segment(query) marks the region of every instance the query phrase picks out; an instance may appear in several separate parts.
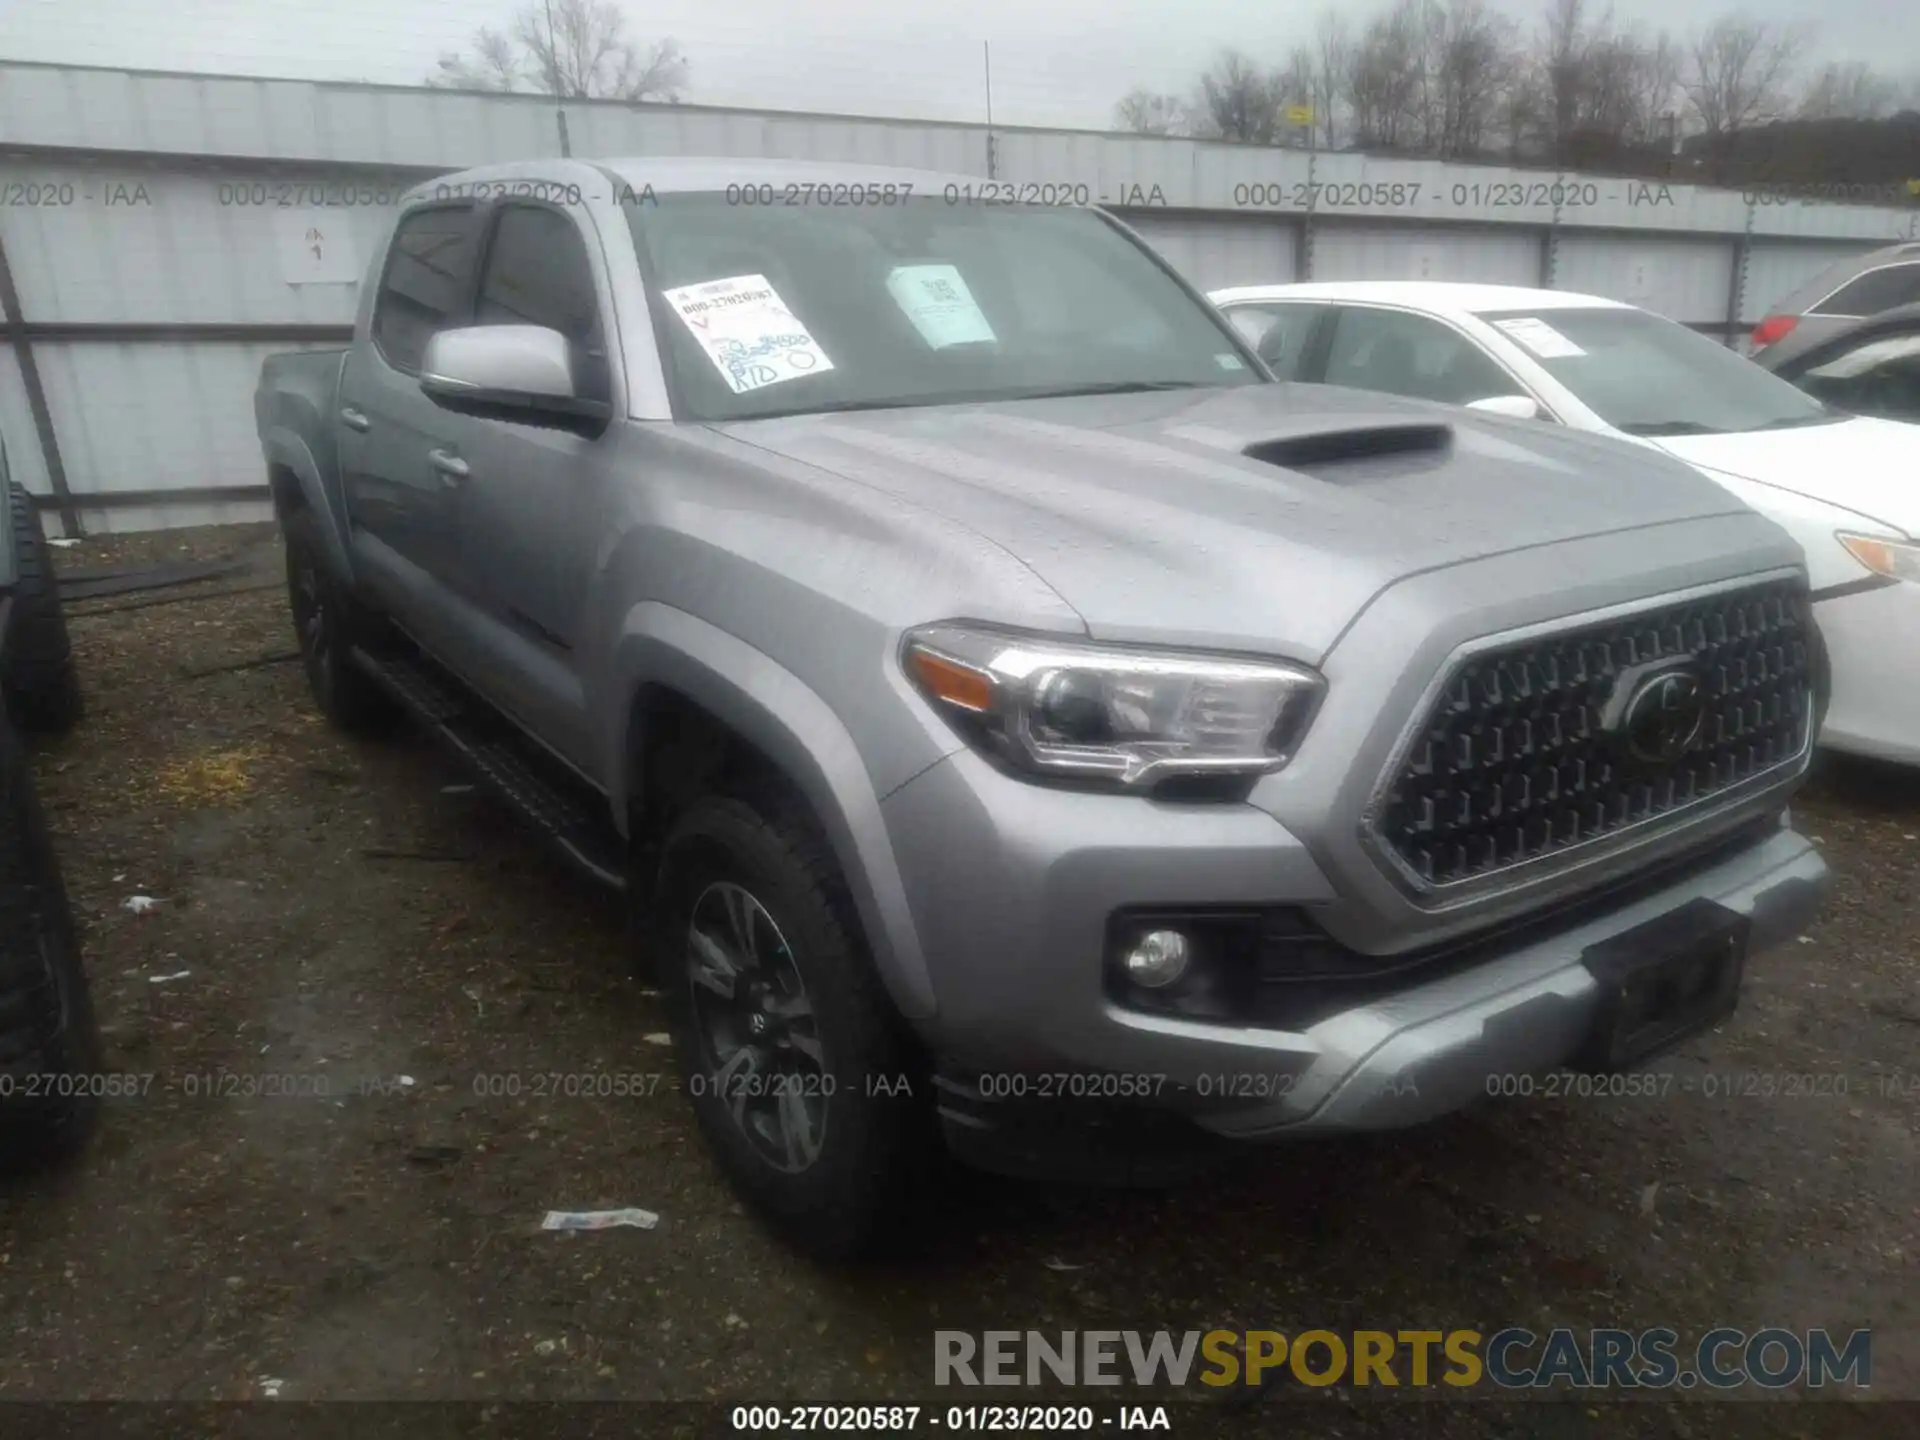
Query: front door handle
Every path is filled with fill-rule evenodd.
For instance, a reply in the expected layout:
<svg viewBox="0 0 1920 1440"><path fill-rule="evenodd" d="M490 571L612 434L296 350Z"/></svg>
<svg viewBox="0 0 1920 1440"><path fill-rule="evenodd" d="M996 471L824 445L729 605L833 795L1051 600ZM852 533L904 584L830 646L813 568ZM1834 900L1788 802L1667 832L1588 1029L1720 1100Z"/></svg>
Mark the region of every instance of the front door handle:
<svg viewBox="0 0 1920 1440"><path fill-rule="evenodd" d="M464 460L442 449L436 448L428 452L428 457L433 466L441 475L445 483L452 485L465 480L470 475L470 468Z"/></svg>
<svg viewBox="0 0 1920 1440"><path fill-rule="evenodd" d="M370 429L371 423L368 417L362 412L350 406L340 409L340 418L347 427L356 431L364 433Z"/></svg>

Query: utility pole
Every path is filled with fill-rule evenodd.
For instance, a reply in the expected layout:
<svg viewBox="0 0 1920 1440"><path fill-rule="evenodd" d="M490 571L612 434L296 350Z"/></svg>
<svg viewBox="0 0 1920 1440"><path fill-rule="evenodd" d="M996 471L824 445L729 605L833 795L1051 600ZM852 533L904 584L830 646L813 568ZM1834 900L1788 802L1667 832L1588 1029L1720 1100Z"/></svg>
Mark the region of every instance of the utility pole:
<svg viewBox="0 0 1920 1440"><path fill-rule="evenodd" d="M562 158L570 158L570 143L561 82L559 61L551 0L545 0L545 10L549 33L549 80L555 94L557 128Z"/></svg>
<svg viewBox="0 0 1920 1440"><path fill-rule="evenodd" d="M985 86L987 141L987 166L989 179L996 178L997 159L996 150L996 143L993 126L991 86L990 42L983 41L983 59Z"/></svg>

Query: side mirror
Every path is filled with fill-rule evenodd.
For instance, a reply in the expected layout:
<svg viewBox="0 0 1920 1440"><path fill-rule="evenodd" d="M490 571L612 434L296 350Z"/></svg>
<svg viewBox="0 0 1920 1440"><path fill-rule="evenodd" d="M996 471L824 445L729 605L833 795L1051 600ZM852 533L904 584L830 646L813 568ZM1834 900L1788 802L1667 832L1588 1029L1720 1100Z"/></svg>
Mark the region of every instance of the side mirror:
<svg viewBox="0 0 1920 1440"><path fill-rule="evenodd" d="M434 403L457 413L592 434L604 428L613 413L610 405L578 395L569 341L556 330L530 325L483 325L441 331L430 337L421 366L419 387Z"/></svg>
<svg viewBox="0 0 1920 1440"><path fill-rule="evenodd" d="M1469 402L1465 408L1521 419L1536 419L1541 417L1541 408L1536 400L1525 395L1512 394L1488 397Z"/></svg>

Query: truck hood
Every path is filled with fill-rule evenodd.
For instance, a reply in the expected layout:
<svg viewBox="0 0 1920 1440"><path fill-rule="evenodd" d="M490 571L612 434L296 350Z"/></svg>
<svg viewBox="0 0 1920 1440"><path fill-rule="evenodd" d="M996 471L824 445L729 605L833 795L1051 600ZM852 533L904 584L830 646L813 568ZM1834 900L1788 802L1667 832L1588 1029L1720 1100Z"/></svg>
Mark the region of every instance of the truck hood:
<svg viewBox="0 0 1920 1440"><path fill-rule="evenodd" d="M1853 416L1842 421L1774 431L1657 438L1654 443L1661 449L1703 468L1837 505L1915 535L1920 534L1920 425Z"/></svg>
<svg viewBox="0 0 1920 1440"><path fill-rule="evenodd" d="M1316 662L1375 595L1401 577L1505 552L1622 530L1744 511L1744 505L1690 467L1643 447L1554 427L1322 386L1264 384L1195 392L1162 392L788 417L715 426L732 438L868 485L964 525L1016 555L1076 609L1095 638L1263 649ZM1367 453L1433 431L1441 426L1439 446L1401 443L1398 453Z"/></svg>

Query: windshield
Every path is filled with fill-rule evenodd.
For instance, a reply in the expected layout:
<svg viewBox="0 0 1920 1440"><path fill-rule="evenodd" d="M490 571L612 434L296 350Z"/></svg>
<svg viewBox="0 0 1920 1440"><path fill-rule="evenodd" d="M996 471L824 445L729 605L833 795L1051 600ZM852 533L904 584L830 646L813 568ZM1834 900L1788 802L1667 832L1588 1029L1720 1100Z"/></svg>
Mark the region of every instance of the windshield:
<svg viewBox="0 0 1920 1440"><path fill-rule="evenodd" d="M796 413L1139 389L1231 386L1260 380L1227 327L1115 227L1090 210L952 203L935 196L874 205L748 205L724 193L669 193L627 207L677 408L693 420L733 420Z"/></svg>
<svg viewBox="0 0 1920 1440"><path fill-rule="evenodd" d="M1628 434L1651 436L1744 432L1823 423L1840 418L1826 406L1726 347L1674 322L1634 308L1533 309L1482 315L1607 423Z"/></svg>

